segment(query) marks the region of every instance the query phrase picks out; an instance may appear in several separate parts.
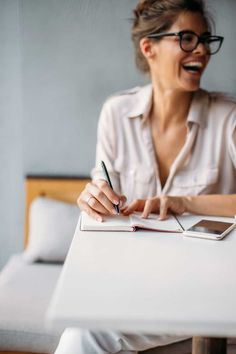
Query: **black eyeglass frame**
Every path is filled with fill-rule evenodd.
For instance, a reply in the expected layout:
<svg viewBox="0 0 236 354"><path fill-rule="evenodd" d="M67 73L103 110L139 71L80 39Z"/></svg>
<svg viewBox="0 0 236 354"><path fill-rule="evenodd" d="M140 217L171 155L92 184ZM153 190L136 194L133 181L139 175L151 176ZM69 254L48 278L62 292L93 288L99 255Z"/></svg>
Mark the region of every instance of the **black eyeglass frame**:
<svg viewBox="0 0 236 354"><path fill-rule="evenodd" d="M224 40L224 37L215 35L209 35L207 34L199 36L195 32L189 31L185 31L166 33L165 32L159 33L152 33L147 35L146 37L152 39L156 39L164 37L177 36L179 37L179 44L181 49L185 52L191 52L195 50L199 44L200 43L204 44L204 46L206 42L209 38L216 41L219 41L219 45L218 49L214 52L207 51L208 55L213 55L217 53L220 49ZM189 50L184 49L182 46L182 39L184 34L190 34L195 35L198 39L193 49ZM206 45L206 49L208 49Z"/></svg>

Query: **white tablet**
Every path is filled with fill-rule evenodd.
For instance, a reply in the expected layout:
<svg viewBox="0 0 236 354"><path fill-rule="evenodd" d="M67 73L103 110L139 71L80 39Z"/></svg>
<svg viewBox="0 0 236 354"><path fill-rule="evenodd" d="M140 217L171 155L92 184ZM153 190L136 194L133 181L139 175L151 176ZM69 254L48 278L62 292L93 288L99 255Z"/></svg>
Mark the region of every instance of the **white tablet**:
<svg viewBox="0 0 236 354"><path fill-rule="evenodd" d="M201 220L184 231L183 234L185 236L195 237L216 240L220 240L226 236L236 225L235 221L233 222L216 221L212 220L203 219Z"/></svg>

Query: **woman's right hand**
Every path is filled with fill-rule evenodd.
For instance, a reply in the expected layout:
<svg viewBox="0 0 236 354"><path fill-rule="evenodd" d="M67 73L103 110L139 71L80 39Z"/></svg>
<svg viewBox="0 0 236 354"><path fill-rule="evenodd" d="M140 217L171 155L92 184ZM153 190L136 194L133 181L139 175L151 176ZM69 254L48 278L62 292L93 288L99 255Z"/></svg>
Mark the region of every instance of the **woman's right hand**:
<svg viewBox="0 0 236 354"><path fill-rule="evenodd" d="M77 201L79 208L84 211L93 218L101 222L103 222L102 215L116 215L117 213L116 209L114 208L114 204L120 206L120 207L124 205L126 201L126 197L123 195L119 195L112 190L106 180L101 179L97 179L99 180L94 180L88 183L85 188L81 193Z"/></svg>

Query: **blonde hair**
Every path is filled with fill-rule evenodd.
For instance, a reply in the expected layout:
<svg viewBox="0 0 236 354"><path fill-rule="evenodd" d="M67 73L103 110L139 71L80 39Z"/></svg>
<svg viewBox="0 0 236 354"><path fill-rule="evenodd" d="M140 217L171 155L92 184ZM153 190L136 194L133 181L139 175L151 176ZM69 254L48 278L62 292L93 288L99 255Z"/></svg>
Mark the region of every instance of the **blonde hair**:
<svg viewBox="0 0 236 354"><path fill-rule="evenodd" d="M206 9L203 0L139 0L139 1L136 7L133 11L134 15L132 30L132 40L134 45L136 66L142 73L149 73L149 66L140 49L140 40L151 33L158 33L168 30L173 24L181 12L187 11L200 13L205 21L210 32L214 26L214 22L211 16Z"/></svg>

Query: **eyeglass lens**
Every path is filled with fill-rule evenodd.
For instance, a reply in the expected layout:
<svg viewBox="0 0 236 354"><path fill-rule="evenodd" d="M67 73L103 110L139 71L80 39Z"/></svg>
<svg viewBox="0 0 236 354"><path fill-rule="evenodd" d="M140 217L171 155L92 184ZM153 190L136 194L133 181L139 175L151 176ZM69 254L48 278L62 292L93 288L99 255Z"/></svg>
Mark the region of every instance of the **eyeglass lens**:
<svg viewBox="0 0 236 354"><path fill-rule="evenodd" d="M199 42L199 38L196 34L192 33L183 33L180 37L180 43L181 47L184 51L189 52L193 51L197 46ZM200 37L200 42L203 42L207 50L210 54L216 53L219 50L221 42L220 39L213 36L207 36L205 37Z"/></svg>

